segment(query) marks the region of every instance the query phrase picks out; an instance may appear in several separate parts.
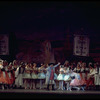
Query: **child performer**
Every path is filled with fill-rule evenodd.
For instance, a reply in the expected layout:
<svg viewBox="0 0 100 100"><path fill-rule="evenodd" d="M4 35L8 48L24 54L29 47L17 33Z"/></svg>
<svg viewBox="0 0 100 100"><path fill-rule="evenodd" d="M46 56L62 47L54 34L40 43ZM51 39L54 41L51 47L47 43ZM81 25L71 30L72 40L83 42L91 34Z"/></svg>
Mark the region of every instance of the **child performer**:
<svg viewBox="0 0 100 100"><path fill-rule="evenodd" d="M72 81L71 76L72 70L70 66L69 69L64 70L65 76L64 76L65 88L66 90L66 84L67 86L67 90L70 90L71 91L70 85L71 79ZM70 65L73 66L73 64Z"/></svg>
<svg viewBox="0 0 100 100"><path fill-rule="evenodd" d="M31 74L31 69L29 64L26 64L25 68L24 77L23 75L25 87L26 90L28 87L29 84L31 89L31 87L30 82L31 76L30 72Z"/></svg>
<svg viewBox="0 0 100 100"><path fill-rule="evenodd" d="M84 61L81 65L81 69L80 72L81 78L84 82L84 85L82 87L83 91L86 85L86 63Z"/></svg>
<svg viewBox="0 0 100 100"><path fill-rule="evenodd" d="M43 83L43 81L45 78L44 68L45 70L44 66L46 65L41 64L41 67L38 68L38 73L39 71L38 75L38 79L40 79L40 89L42 89Z"/></svg>
<svg viewBox="0 0 100 100"><path fill-rule="evenodd" d="M64 89L63 86L64 74L64 68L63 70L62 66L60 66L58 78L57 76L57 80L59 81L59 88L57 88L63 90Z"/></svg>
<svg viewBox="0 0 100 100"><path fill-rule="evenodd" d="M99 82L99 76L98 72L99 72L98 68L98 64L96 63L94 63L94 70L97 72L94 76L94 81L96 88L97 91L99 87L98 85L100 84L98 84Z"/></svg>
<svg viewBox="0 0 100 100"><path fill-rule="evenodd" d="M19 87L20 85L20 89L22 89L23 83L23 76L25 69L25 65L22 61L19 65L17 64L16 68L17 66L17 68L15 72L15 88Z"/></svg>
<svg viewBox="0 0 100 100"><path fill-rule="evenodd" d="M31 75L32 79L31 84L32 82L32 89L36 89L36 81L38 77L37 71L38 73L37 64L35 63L33 63Z"/></svg>
<svg viewBox="0 0 100 100"><path fill-rule="evenodd" d="M3 60L1 61L0 59L0 83L2 87L3 90L6 83L7 85L7 81L5 77L6 76L5 71L3 64Z"/></svg>
<svg viewBox="0 0 100 100"><path fill-rule="evenodd" d="M8 67L7 74L8 72L8 76L7 76L9 81L8 82L8 88L12 88L12 87L14 80L13 74L12 71L12 66L13 66L12 62L10 62Z"/></svg>
<svg viewBox="0 0 100 100"><path fill-rule="evenodd" d="M76 72L73 73L73 74L75 78L73 78L70 84L71 88L72 86L78 90L80 90L82 88L84 90L82 86L84 85L84 81L82 79L80 74L81 68L80 62L77 63ZM72 74L71 73L71 75L72 75Z"/></svg>
<svg viewBox="0 0 100 100"><path fill-rule="evenodd" d="M88 79L86 85L86 90L88 90L89 86L92 85L93 85L94 89L95 88L94 79L94 75L97 73L94 69L92 63L89 63L90 72L88 74Z"/></svg>

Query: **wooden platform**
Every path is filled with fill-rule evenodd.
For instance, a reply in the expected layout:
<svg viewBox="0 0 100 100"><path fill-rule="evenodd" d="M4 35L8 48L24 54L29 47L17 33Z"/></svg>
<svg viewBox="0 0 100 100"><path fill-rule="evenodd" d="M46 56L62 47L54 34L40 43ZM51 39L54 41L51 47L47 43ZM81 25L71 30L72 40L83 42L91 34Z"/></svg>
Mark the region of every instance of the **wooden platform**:
<svg viewBox="0 0 100 100"><path fill-rule="evenodd" d="M24 89L8 89L4 90L0 90L0 98L10 98L15 99L16 98L21 99L22 98L26 99L33 98L42 99L40 98L44 99L42 98L47 99L60 99L65 98L63 99L68 98L77 99L75 98L81 99L79 98L84 99L82 98L87 99L93 98L91 99L100 98L100 91L80 91L82 90L79 91L75 90L71 91L59 90L51 91L53 90L48 91L44 89L45 90L34 90L30 89L32 90L28 89L26 90Z"/></svg>

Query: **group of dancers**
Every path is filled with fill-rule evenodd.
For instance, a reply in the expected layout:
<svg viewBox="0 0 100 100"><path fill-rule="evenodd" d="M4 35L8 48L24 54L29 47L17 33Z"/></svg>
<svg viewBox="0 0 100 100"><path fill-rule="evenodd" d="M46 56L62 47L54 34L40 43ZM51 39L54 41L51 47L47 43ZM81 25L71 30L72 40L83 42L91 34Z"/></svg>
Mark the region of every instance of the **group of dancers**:
<svg viewBox="0 0 100 100"><path fill-rule="evenodd" d="M1 89L14 88L34 89L37 89L37 82L39 82L39 89L42 89L44 85L46 85L46 89L49 90L55 90L55 89L59 90L63 90L72 91L73 89L82 90L88 90L89 88L89 86L91 86L98 89L100 84L100 67L98 63L88 63L80 61L76 63L77 62L69 62L67 59L62 65L60 62L57 64L52 63L46 64L39 64L41 65L37 67L37 65L36 63L32 63L20 62L16 60L13 61L9 63L5 60L0 59L0 85ZM58 83L58 88L57 86Z"/></svg>

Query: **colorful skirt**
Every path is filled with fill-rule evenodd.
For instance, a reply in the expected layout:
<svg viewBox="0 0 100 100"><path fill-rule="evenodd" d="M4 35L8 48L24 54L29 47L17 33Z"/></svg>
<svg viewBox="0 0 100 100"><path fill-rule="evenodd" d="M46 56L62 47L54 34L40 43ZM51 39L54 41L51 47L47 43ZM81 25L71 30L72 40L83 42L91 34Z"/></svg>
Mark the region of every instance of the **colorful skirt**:
<svg viewBox="0 0 100 100"><path fill-rule="evenodd" d="M70 76L71 75L65 75L64 77L64 81L71 81L72 80Z"/></svg>
<svg viewBox="0 0 100 100"><path fill-rule="evenodd" d="M9 85L13 84L14 80L12 75L11 72L6 72L5 71L6 75L7 84L11 84Z"/></svg>
<svg viewBox="0 0 100 100"><path fill-rule="evenodd" d="M37 79L38 77L38 75L34 73L31 74L31 79Z"/></svg>
<svg viewBox="0 0 100 100"><path fill-rule="evenodd" d="M44 73L39 73L38 75L38 79L45 79L45 77L46 77Z"/></svg>
<svg viewBox="0 0 100 100"><path fill-rule="evenodd" d="M57 80L64 80L64 74L59 74L57 78Z"/></svg>
<svg viewBox="0 0 100 100"><path fill-rule="evenodd" d="M80 86L85 85L85 81L77 79L73 79L70 83L71 86Z"/></svg>
<svg viewBox="0 0 100 100"><path fill-rule="evenodd" d="M5 72L1 72L0 75L0 83L7 84L6 76Z"/></svg>
<svg viewBox="0 0 100 100"><path fill-rule="evenodd" d="M23 76L24 79L31 79L31 77L30 73L24 73Z"/></svg>

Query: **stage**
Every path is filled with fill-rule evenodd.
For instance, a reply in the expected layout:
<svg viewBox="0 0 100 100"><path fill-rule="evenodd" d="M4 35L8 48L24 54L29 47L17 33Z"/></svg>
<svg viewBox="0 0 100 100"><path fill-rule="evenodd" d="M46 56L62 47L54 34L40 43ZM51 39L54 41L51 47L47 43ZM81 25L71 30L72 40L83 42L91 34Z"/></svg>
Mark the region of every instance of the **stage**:
<svg viewBox="0 0 100 100"><path fill-rule="evenodd" d="M56 90L54 91L50 90L50 91L44 89L40 90L36 89L37 90L27 89L9 89L1 90L0 88L0 98L10 98L14 99L16 98L20 99L23 98L28 99L33 98L42 99L40 98L45 99L60 99L64 98L62 99L68 98L77 99L75 98L79 99L77 98L81 99L79 98L83 99L82 98L86 99L86 98L88 99L89 98L93 99L98 98L100 98L100 91L84 91L78 90L80 91L75 90L71 91L63 90L64 91L60 90Z"/></svg>

